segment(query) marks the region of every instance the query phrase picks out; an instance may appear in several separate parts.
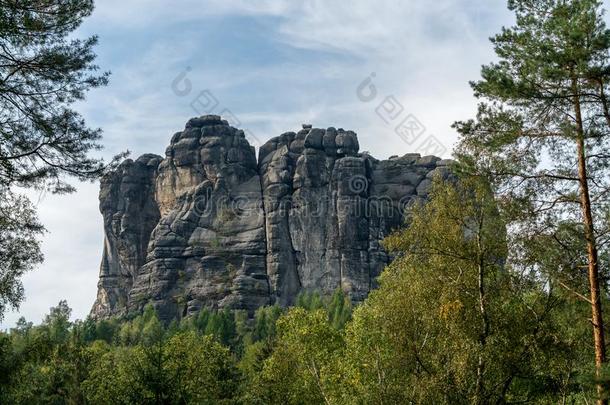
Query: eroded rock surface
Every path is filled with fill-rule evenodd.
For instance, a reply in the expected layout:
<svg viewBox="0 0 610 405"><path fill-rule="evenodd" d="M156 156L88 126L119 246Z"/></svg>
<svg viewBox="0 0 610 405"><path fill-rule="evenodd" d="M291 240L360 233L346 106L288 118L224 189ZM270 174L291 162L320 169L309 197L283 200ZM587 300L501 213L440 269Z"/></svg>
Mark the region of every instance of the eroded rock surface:
<svg viewBox="0 0 610 405"><path fill-rule="evenodd" d="M380 161L360 151L355 132L335 128L321 129L306 125L298 132L288 132L271 139L259 149L258 161L242 130L231 127L217 115L190 119L184 130L173 135L165 158L146 154L134 162L128 160L101 181L100 209L104 217L106 235L96 302L92 310L93 317L104 317L140 311L149 302L155 306L161 318L167 320L188 315L204 307L254 310L260 306L276 302L285 305L292 304L301 290L317 290L330 293L340 286L355 301L361 301L375 285L375 279L390 259L379 242L403 221L402 212L406 205L419 198L425 198L434 174L449 175L448 162L435 157L412 154Z"/></svg>

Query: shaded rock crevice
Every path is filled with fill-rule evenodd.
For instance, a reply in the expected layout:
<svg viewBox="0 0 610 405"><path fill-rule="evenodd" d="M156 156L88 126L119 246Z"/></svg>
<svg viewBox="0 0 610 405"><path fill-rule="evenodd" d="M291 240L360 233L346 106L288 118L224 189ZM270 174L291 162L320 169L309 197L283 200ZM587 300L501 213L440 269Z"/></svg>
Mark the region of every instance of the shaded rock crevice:
<svg viewBox="0 0 610 405"><path fill-rule="evenodd" d="M448 161L411 154L380 161L360 151L355 132L336 128L321 129L305 125L297 132L287 132L271 139L259 148L258 160L243 131L232 127L219 117L210 115L191 119L182 131L173 135L164 157L146 154L135 161L127 160L115 171L102 178L100 192L100 210L104 218L105 239L96 300L92 310L93 317L101 318L141 311L146 304L152 303L163 320L189 316L204 307L242 309L252 312L261 306L270 304L291 305L302 290L317 290L327 294L341 287L355 301L362 301L375 285L375 279L391 259L379 242L403 222L402 211L408 202L426 197L434 174L448 175Z"/></svg>

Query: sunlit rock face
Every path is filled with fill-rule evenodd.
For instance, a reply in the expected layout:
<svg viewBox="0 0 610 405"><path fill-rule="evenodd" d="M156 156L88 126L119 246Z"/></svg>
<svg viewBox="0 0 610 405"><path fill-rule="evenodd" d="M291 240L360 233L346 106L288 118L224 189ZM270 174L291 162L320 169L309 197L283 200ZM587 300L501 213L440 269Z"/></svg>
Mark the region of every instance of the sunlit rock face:
<svg viewBox="0 0 610 405"><path fill-rule="evenodd" d="M134 161L128 160L101 181L100 209L104 217L105 240L97 298L91 314L98 318L141 311L146 304L152 303L163 320L185 317L205 307L253 310L271 303L290 305L302 290L316 290L327 294L340 287L355 301L362 301L375 285L375 279L390 259L379 242L403 222L402 213L406 205L425 197L434 175L449 176L448 162L435 157L412 154L380 161L360 151L355 132L335 128L321 129L306 125L298 132L287 132L260 146L258 160L243 131L232 127L217 115L190 119L184 130L173 135L165 158L147 154Z"/></svg>

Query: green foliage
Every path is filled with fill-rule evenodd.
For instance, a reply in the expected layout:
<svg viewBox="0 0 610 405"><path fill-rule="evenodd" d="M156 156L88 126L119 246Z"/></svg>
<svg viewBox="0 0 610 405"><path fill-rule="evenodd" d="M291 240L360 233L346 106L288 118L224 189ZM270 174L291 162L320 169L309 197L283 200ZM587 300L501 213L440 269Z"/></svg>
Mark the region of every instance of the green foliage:
<svg viewBox="0 0 610 405"><path fill-rule="evenodd" d="M339 330L343 330L350 319L352 314L352 306L351 301L347 295L340 289L336 289L332 296L327 310L329 317L329 321L333 327Z"/></svg>
<svg viewBox="0 0 610 405"><path fill-rule="evenodd" d="M147 305L142 314L129 319L69 321L71 310L64 300L52 308L41 325L35 326L22 317L8 335L0 335L0 370L5 370L0 379L0 393L12 403L184 403L219 403L237 401L252 403L278 399L261 387L282 391L282 387L276 379L279 371L274 367L290 357L296 366L291 375L302 376L309 364L301 362L328 338L341 343L343 327L351 315L351 305L343 293L335 292L331 298L318 295L307 302L315 302L316 310L297 309L308 315L296 324L298 313L288 315L277 305L258 308L251 318L245 311L203 309L196 315L165 325L158 318L152 305ZM316 361L328 368L332 364L321 351ZM309 322L314 322L313 335L308 337ZM276 349L278 343L285 341L281 354ZM320 398L318 392L310 398Z"/></svg>
<svg viewBox="0 0 610 405"><path fill-rule="evenodd" d="M69 176L82 180L98 179L108 168L114 168L126 154L117 155L107 167L101 159L91 157L90 153L101 149L101 129L89 128L81 115L72 108L74 103L83 100L88 90L108 84L109 72L99 74L93 49L97 42L96 36L78 40L73 34L94 9L93 0L0 0L0 321L7 308L16 308L23 299L24 292L20 277L43 260L38 240L44 229L37 219L35 209L27 198L16 193L16 187L44 189L57 193L73 192L74 188L65 179Z"/></svg>
<svg viewBox="0 0 610 405"><path fill-rule="evenodd" d="M476 119L453 124L461 136L455 152L465 169L484 175L495 187L501 207L520 228L517 236L530 236L534 233L552 235L558 225L567 220L582 223L581 181L577 166L581 154L577 145L582 141L588 193L594 203L591 208L595 227L600 234L607 232L608 194L610 156L606 153L610 145L610 115L606 97L610 83L610 32L604 22L601 2L594 0L528 0L512 1L508 4L516 17L516 25L501 30L492 40L498 61L482 67L481 80L470 83L480 103Z"/></svg>
<svg viewBox="0 0 610 405"><path fill-rule="evenodd" d="M23 286L20 278L24 273L31 270L43 260L38 238L45 230L38 221L34 207L26 197L13 193L9 188L0 185L0 321L8 308L17 308L24 296Z"/></svg>
<svg viewBox="0 0 610 405"><path fill-rule="evenodd" d="M609 380L601 364L605 362L604 324L602 315L608 303L607 283L609 248L607 235L610 230L609 213L610 169L610 107L607 97L610 87L610 31L606 25L601 0L510 0L509 7L515 14L516 22L492 38L497 59L482 67L481 79L471 84L480 103L476 119L454 124L461 136L456 152L466 170L486 177L494 186L500 208L509 225L509 261L515 272L536 274L556 296L566 301L563 308L572 314L573 332L569 336L581 336L582 327L592 327L596 343L590 350L589 362L598 364L600 384L596 396L608 396ZM583 390L590 377L591 367L585 361L577 371ZM583 310L589 300L594 301L587 317ZM587 357L580 350L575 356L580 360ZM575 348L586 347L585 341L579 341ZM572 373L563 380L575 381Z"/></svg>
<svg viewBox="0 0 610 405"><path fill-rule="evenodd" d="M228 349L209 336L200 336L193 332L181 332L166 340L147 346L141 346L117 348L92 347L97 359L93 362L90 377L82 382L87 400L92 404L121 403L127 404L136 403L166 403L170 404L193 403L222 403L234 396L236 380L233 360Z"/></svg>
<svg viewBox="0 0 610 405"><path fill-rule="evenodd" d="M337 382L338 378L335 367L341 357L342 350L344 345L342 333L329 324L327 312L321 309L311 311L297 307L290 310L278 320L277 326L278 334L278 342L271 356L265 361L258 381L259 397L263 403L291 404L312 403L327 403L340 386Z"/></svg>
<svg viewBox="0 0 610 405"><path fill-rule="evenodd" d="M296 305L309 311L314 311L319 309L323 309L327 312L330 322L335 328L340 330L344 328L346 324L351 318L352 308L351 301L347 295L338 287L330 297L321 295L318 291L306 291L301 293L297 296Z"/></svg>
<svg viewBox="0 0 610 405"><path fill-rule="evenodd" d="M321 294L317 291L305 291L298 294L296 302L296 306L301 307L308 310L313 310L320 309L324 307L324 303L323 303Z"/></svg>
<svg viewBox="0 0 610 405"><path fill-rule="evenodd" d="M554 361L549 352L556 353L565 346L552 334L557 332L549 316L554 307L553 300L544 290L543 286L512 272L504 263L507 252L504 226L496 209L493 197L486 185L473 178L450 184L435 182L431 191L430 203L413 207L408 227L395 233L384 242L387 248L401 255L381 275L379 288L355 311L354 320L348 327L347 342L352 384L357 397L373 403L496 403L543 398L555 390L557 377L549 370Z"/></svg>
<svg viewBox="0 0 610 405"><path fill-rule="evenodd" d="M66 342L69 337L69 333L71 309L65 300L59 302L58 306L50 308L50 313L45 318L43 325L47 328L50 340L55 344L61 345Z"/></svg>
<svg viewBox="0 0 610 405"><path fill-rule="evenodd" d="M96 56L93 50L98 38L94 36L84 39L78 39L72 34L91 13L94 7L93 0L31 0L27 2L0 0L0 135L0 185L5 186L45 187L54 192L70 192L75 189L63 180L66 174L84 180L95 179L101 175L105 167L102 161L88 156L89 152L100 149L101 130L88 128L82 116L71 108L74 103L84 99L88 90L108 84L109 73L98 73L99 68L94 63Z"/></svg>
<svg viewBox="0 0 610 405"><path fill-rule="evenodd" d="M276 335L276 325L277 319L282 315L282 310L278 305L267 307L261 307L255 312L254 321L254 325L252 333L252 341L256 342L259 341L269 341L274 339Z"/></svg>

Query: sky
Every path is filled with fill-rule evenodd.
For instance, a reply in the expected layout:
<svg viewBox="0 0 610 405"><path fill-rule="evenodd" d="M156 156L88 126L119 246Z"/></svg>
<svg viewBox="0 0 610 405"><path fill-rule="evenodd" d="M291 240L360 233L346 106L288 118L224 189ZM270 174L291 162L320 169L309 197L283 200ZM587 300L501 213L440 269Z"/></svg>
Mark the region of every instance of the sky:
<svg viewBox="0 0 610 405"><path fill-rule="evenodd" d="M468 81L478 79L481 66L495 59L489 37L514 21L503 0L356 0L349 1L283 0L97 0L95 10L74 35L81 37L99 35L97 65L112 72L109 86L91 91L85 101L75 106L91 126L104 129L104 158L128 149L134 158L144 153L163 154L172 134L182 129L189 118L207 113L220 114L236 127L247 130L248 138L255 147L284 132L299 130L304 122L323 129L330 126L354 130L358 135L361 150L381 159L413 152L449 157L457 136L450 126L455 121L474 117L476 106ZM39 193L31 195L47 232L41 242L46 261L23 278L26 296L18 311L8 311L0 328L12 327L20 316L37 323L63 298L73 308L73 319L85 319L95 299L103 239L102 217L98 209L98 183L75 183L78 191L65 197ZM410 138L395 129L406 123L415 123L420 130Z"/></svg>

